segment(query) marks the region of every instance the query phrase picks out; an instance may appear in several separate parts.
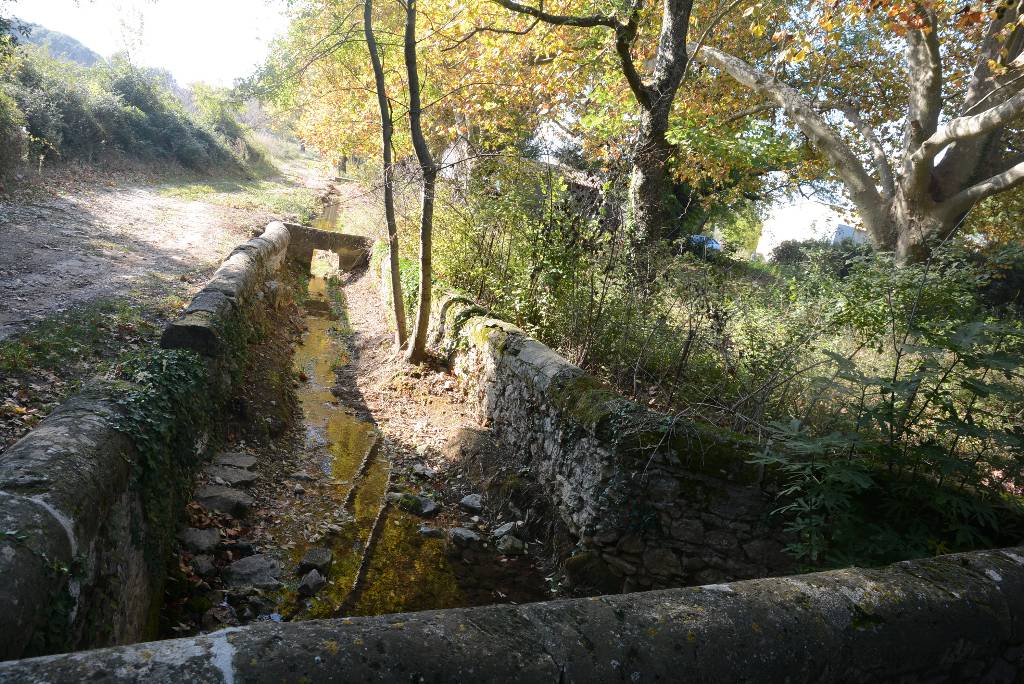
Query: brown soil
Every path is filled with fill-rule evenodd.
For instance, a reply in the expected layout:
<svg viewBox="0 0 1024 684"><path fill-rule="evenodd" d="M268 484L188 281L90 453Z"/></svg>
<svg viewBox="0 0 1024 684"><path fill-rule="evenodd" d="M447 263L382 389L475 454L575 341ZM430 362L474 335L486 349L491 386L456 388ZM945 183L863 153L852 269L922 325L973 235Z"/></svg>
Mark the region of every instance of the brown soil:
<svg viewBox="0 0 1024 684"><path fill-rule="evenodd" d="M239 208L161 194L159 188L130 181L121 174L82 170L88 174L88 183L62 173L33 187L29 196L0 201L0 223L3 227L4 248L0 252L0 341L33 323L82 302L110 296L185 295L192 289L197 289L231 249L276 216L265 210ZM299 185L323 186L325 180L311 175L306 167L288 167L282 180Z"/></svg>

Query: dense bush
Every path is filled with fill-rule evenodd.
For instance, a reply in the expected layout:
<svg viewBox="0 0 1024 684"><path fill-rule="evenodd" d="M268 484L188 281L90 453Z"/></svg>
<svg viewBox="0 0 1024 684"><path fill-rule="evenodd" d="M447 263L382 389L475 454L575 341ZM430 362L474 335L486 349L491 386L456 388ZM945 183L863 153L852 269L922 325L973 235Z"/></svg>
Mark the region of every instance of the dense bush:
<svg viewBox="0 0 1024 684"><path fill-rule="evenodd" d="M248 131L232 118L233 111L225 109L213 120L188 113L167 86L166 77L118 59L92 67L83 67L51 59L32 47L19 46L7 61L0 75L0 125L12 130L22 124L26 129L32 158L94 161L109 150L147 161L172 161L192 170L205 171L215 168L239 170L269 166L262 153L248 139ZM18 159L5 151L0 168L9 169Z"/></svg>
<svg viewBox="0 0 1024 684"><path fill-rule="evenodd" d="M0 177L4 170L13 167L22 160L27 151L27 138L24 131L25 121L24 115L17 106L16 102L8 95L0 90Z"/></svg>

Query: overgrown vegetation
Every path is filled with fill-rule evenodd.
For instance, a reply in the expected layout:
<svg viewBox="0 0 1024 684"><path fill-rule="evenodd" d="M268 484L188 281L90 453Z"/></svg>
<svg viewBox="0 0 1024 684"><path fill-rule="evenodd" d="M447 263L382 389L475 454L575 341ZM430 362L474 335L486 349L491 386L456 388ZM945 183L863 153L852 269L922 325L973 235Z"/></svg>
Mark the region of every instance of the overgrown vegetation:
<svg viewBox="0 0 1024 684"><path fill-rule="evenodd" d="M777 513L789 526L792 554L809 566L885 560L983 546L1013 537L1020 525L1024 331L1020 320L1022 259L1016 210L1024 174L1014 152L1024 111L1019 82L1005 77L1020 66L1020 8L967 13L953 2L916 6L797 3L620 3L495 1L462 6L419 0L416 11L437 30L419 33L415 52L387 40L367 57L364 44L349 40L322 51L335 29L361 12L381 35L415 34L409 6L351 0L307 0L256 82L284 112L294 113L301 134L337 158L378 159L381 117L364 93L387 91L394 128L395 174L369 163L362 171L373 191L396 194L401 250L395 273L407 296L419 273L410 258L421 213L411 188L427 187L412 146L422 95L427 143L442 167L433 232L434 289L457 289L546 342L620 391L679 420L747 436L761 451L734 455L764 464L782 488ZM781 244L770 263L748 260L773 200L808 186L834 204L855 208L872 246L798 240ZM408 91L413 55L426 76L418 92ZM701 48L687 65L685 42L698 40Z"/></svg>
<svg viewBox="0 0 1024 684"><path fill-rule="evenodd" d="M895 269L891 255L847 243L834 246L812 241L782 245L771 264L697 256L683 239L659 252L654 281L636 288L628 255L629 236L603 208L531 165L499 163L476 168L468 193L449 185L438 217L437 288L458 288L644 403L681 418L751 435L764 445L762 452L735 455L767 465L783 485L778 509L794 539L789 549L806 566L877 563L1010 541L1022 530L1018 483L1021 478L1024 332L1019 316L1020 287L1013 275L1021 262L1020 246L979 248L969 241L948 241L925 263Z"/></svg>
<svg viewBox="0 0 1024 684"><path fill-rule="evenodd" d="M228 90L198 86L189 93L194 112L190 113L172 90L175 85L169 74L139 67L120 57L88 67L49 57L44 49L22 44L0 57L0 141L5 143L0 154L0 174L8 173L20 163L39 168L58 160L96 162L115 154L150 162L173 162L189 170L208 173L216 169L242 175L271 171L270 159L239 120L241 105Z"/></svg>

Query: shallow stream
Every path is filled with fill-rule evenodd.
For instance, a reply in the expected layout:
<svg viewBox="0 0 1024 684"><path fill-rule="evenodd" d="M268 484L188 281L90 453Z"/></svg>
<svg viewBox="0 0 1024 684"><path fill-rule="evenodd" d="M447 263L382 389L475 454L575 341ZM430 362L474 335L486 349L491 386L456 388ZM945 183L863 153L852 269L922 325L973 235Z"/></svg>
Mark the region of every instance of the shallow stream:
<svg viewBox="0 0 1024 684"><path fill-rule="evenodd" d="M385 504L390 466L381 450L382 438L373 424L356 416L366 414L365 407L346 405L332 393L338 369L351 361L348 341L352 334L347 322L342 292L325 255L318 252L312 265L306 304L306 331L294 353L294 369L304 381L295 389L302 411L305 450L319 466L320 472L309 476L329 485L317 488L315 497L303 497L301 515L283 518L268 531L286 551L285 572L297 567L304 554L312 547L330 548L334 558L326 586L311 598L300 598L291 580L277 596L278 610L285 619L374 614L419 609L453 607L464 603L442 539L424 536L418 531L423 520ZM306 534L311 525L322 533Z"/></svg>

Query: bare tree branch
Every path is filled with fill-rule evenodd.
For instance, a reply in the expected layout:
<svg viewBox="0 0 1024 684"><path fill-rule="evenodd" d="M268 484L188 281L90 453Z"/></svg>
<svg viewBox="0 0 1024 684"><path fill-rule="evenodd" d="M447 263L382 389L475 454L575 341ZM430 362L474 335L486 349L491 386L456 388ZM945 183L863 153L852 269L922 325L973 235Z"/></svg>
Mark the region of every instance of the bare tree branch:
<svg viewBox="0 0 1024 684"><path fill-rule="evenodd" d="M969 187L955 195L943 203L943 207L951 214L958 214L962 213L981 200L1019 185L1024 181L1024 161L1010 167L1004 171Z"/></svg>
<svg viewBox="0 0 1024 684"><path fill-rule="evenodd" d="M778 104L771 103L771 104L766 103L738 111L721 122L722 126L728 125L747 117L766 111L775 110L779 108Z"/></svg>
<svg viewBox="0 0 1024 684"><path fill-rule="evenodd" d="M895 182L893 173L884 149L873 128L861 117L859 112L851 105L847 103L842 103L836 107L858 131L867 143L871 151L873 161L882 189L882 194L891 199L895 193Z"/></svg>
<svg viewBox="0 0 1024 684"><path fill-rule="evenodd" d="M914 164L929 164L942 149L954 142L981 136L1001 128L1024 114L1024 92L1018 92L1003 102L979 114L957 117L938 130L922 143L918 149L911 155L910 162Z"/></svg>
<svg viewBox="0 0 1024 684"><path fill-rule="evenodd" d="M514 12L531 16L550 24L564 26L585 27L583 28L602 26L615 30L621 26L620 22L613 17L604 15L580 16L551 14L543 10L543 3L537 8L519 3L514 0L492 0L505 8Z"/></svg>
<svg viewBox="0 0 1024 684"><path fill-rule="evenodd" d="M852 150L806 99L790 86L771 76L757 70L742 60L710 47L705 47L694 57L697 61L724 71L741 84L755 92L777 103L794 123L829 157L850 193L851 197L874 240L880 245L888 245L892 242L891 227L887 217L887 203L875 187L875 182ZM696 46L690 48L691 56Z"/></svg>

